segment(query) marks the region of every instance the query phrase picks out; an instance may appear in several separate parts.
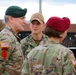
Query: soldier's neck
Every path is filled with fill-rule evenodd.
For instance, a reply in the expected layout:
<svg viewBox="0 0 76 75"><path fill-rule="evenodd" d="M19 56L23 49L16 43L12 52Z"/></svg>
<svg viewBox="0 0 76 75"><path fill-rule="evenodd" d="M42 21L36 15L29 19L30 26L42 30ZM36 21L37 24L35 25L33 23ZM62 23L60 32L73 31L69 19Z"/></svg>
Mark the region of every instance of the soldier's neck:
<svg viewBox="0 0 76 75"><path fill-rule="evenodd" d="M32 34L33 39L36 40L42 40L42 34Z"/></svg>
<svg viewBox="0 0 76 75"><path fill-rule="evenodd" d="M60 38L54 38L52 37L47 39L50 41L58 41L60 44L61 42Z"/></svg>

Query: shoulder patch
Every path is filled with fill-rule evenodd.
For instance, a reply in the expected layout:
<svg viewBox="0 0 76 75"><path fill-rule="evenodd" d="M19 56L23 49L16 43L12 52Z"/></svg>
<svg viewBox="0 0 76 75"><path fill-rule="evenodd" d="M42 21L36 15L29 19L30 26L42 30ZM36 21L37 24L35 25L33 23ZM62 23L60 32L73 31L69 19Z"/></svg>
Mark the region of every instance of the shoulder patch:
<svg viewBox="0 0 76 75"><path fill-rule="evenodd" d="M1 43L1 48L9 48L10 47L8 43L4 42Z"/></svg>
<svg viewBox="0 0 76 75"><path fill-rule="evenodd" d="M1 42L0 45L2 49L2 54L1 54L4 59L6 59L8 55L7 52L7 51L9 48L10 47L8 43L4 42Z"/></svg>

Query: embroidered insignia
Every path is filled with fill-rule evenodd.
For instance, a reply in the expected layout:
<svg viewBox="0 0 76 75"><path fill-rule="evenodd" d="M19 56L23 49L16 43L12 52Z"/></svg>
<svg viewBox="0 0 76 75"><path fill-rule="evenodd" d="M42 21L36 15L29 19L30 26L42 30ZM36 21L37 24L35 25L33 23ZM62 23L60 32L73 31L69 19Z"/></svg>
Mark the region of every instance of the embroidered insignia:
<svg viewBox="0 0 76 75"><path fill-rule="evenodd" d="M37 16L37 15L33 17L35 18L40 18Z"/></svg>
<svg viewBox="0 0 76 75"><path fill-rule="evenodd" d="M2 56L5 60L7 56L7 51L9 47L9 44L7 43L1 43L2 52Z"/></svg>

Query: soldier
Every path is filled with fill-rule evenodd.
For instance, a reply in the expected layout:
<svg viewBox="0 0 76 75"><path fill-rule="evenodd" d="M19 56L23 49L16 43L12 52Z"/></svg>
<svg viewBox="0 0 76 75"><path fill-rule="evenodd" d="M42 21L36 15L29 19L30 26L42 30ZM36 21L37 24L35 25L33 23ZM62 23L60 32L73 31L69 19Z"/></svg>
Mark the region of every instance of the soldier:
<svg viewBox="0 0 76 75"><path fill-rule="evenodd" d="M19 31L23 31L24 30L24 26L26 22L25 21L25 15L27 11L26 7L25 9L20 8L22 7L16 6L11 6L9 7L8 7L5 13L5 20L6 26L0 33L0 75L21 75L21 67L24 59L21 47L20 39L17 35L17 34Z"/></svg>
<svg viewBox="0 0 76 75"><path fill-rule="evenodd" d="M50 17L46 23L47 26L46 27L44 32L48 37L48 42L44 44L38 46L32 50L28 54L23 64L22 69L22 74L20 75L76 75L76 72L74 66L76 66L76 62L75 64L76 60L74 63L75 58L73 52L64 46L60 44L66 36L67 34L67 30L70 26L70 22L69 18L65 17L62 18L58 17Z"/></svg>
<svg viewBox="0 0 76 75"><path fill-rule="evenodd" d="M26 57L26 56L30 51L32 49L37 46L42 42L40 41L46 40L48 37L44 35L42 31L45 29L46 25L45 24L43 15L39 13L34 13L31 17L30 21L31 23L30 24L31 34L27 36L27 37L22 40L21 39L23 54L24 52L24 57Z"/></svg>

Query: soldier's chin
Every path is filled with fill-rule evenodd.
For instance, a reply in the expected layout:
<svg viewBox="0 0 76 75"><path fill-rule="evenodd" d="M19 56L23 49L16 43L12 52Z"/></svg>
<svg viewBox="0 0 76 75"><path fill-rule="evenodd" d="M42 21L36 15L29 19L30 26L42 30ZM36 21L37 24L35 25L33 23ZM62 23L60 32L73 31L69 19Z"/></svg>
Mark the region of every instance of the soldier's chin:
<svg viewBox="0 0 76 75"><path fill-rule="evenodd" d="M38 33L35 33L35 35L38 35Z"/></svg>

